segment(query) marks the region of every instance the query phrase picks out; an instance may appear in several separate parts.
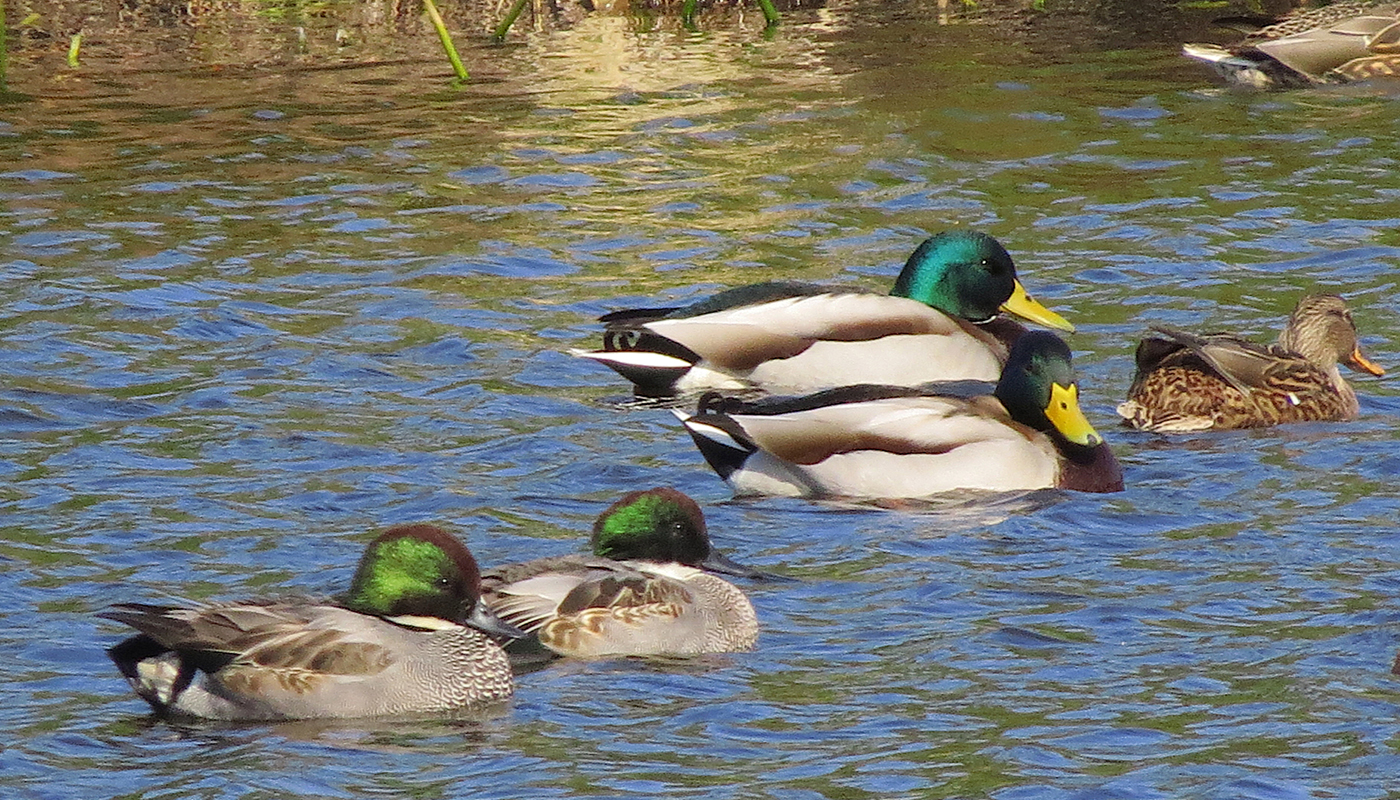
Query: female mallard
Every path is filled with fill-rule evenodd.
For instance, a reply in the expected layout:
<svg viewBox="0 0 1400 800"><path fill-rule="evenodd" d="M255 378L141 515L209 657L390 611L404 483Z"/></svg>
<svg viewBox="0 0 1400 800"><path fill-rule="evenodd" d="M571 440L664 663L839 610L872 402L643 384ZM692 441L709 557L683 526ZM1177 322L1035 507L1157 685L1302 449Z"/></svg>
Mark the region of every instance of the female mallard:
<svg viewBox="0 0 1400 800"><path fill-rule="evenodd" d="M1072 331L1070 323L1032 299L1017 279L1013 262L1004 248L991 236L973 231L950 231L929 238L912 253L888 296L852 288L785 282L762 283L732 289L687 307L622 310L601 317L606 326L603 351L571 351L576 355L600 361L634 383L638 395L663 396L706 389L761 389L769 391L800 392L864 382L909 386L933 380L975 379L996 380L1011 343L1025 331L1020 324L999 315L1001 310L1047 326Z"/></svg>
<svg viewBox="0 0 1400 800"><path fill-rule="evenodd" d="M1121 470L1108 447L1081 413L1069 348L1049 332L1028 332L1015 343L993 394L986 394L986 383L964 382L912 388L868 385L844 387L798 398L774 398L751 403L705 394L694 416L678 415L709 464L741 495L754 494L821 497L914 498L960 489L1011 491L1055 487L1094 492L1111 492L1123 489Z"/></svg>
<svg viewBox="0 0 1400 800"><path fill-rule="evenodd" d="M1343 300L1339 296L1320 294L1302 297L1274 346L1262 346L1227 333L1197 335L1169 328L1153 327L1160 336L1144 338L1136 350L1137 371L1126 401L1118 406L1118 412L1132 427L1159 432L1178 432L1270 426L1288 422L1353 419L1359 411L1357 396L1340 374L1338 363L1379 376L1384 370L1365 357L1359 346L1354 322Z"/></svg>
<svg viewBox="0 0 1400 800"><path fill-rule="evenodd" d="M597 518L592 533L593 554L550 557L497 568L483 575L484 597L500 617L538 637L539 642L558 655L585 658L656 655L681 655L750 650L756 642L758 628L754 609L742 591L711 572L759 578L765 574L737 564L712 549L700 507L687 495L667 487L627 493Z"/></svg>
<svg viewBox="0 0 1400 800"><path fill-rule="evenodd" d="M1232 85L1257 89L1303 88L1322 82L1339 82L1400 75L1400 23L1395 2L1342 2L1290 15L1274 24L1253 28L1243 40L1227 48L1209 44L1186 44L1182 54L1208 63ZM1254 20L1232 20L1228 22L1250 23Z"/></svg>
<svg viewBox="0 0 1400 800"><path fill-rule="evenodd" d="M418 524L390 528L372 542L360 562L347 595L338 603L268 599L184 608L123 602L100 614L141 631L107 651L134 690L158 712L225 720L351 717L440 711L501 700L513 694L509 661L491 636L518 637L524 633L502 623L481 600L477 562L459 541L437 527Z"/></svg>

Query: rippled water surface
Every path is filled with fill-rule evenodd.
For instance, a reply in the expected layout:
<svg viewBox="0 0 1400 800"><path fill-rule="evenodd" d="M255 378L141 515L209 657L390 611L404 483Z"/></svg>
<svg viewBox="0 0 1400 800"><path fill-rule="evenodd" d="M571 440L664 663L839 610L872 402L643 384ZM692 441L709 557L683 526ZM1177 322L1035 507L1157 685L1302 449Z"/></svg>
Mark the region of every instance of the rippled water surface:
<svg viewBox="0 0 1400 800"><path fill-rule="evenodd" d="M76 72L18 59L10 85L30 96L0 105L0 566L6 658L0 661L0 788L22 797L728 797L741 798L1386 797L1400 774L1400 679L1389 674L1397 642L1397 395L1390 379L1359 379L1360 421L1168 439L1116 429L1111 411L1131 380L1131 343L1153 322L1270 337L1301 293L1319 288L1347 295L1372 358L1397 372L1396 270L1400 263L1397 97L1385 86L1252 97L1219 92L1169 44L1042 53L987 26L885 21L839 6L791 13L772 37L734 16L699 34L602 15L498 49L467 43L474 83L453 89L431 49L378 65L220 68L92 61ZM1129 482L1122 495L1047 494L905 511L785 500L733 501L665 410L625 407L626 388L610 371L562 353L597 338L596 315L625 306L679 301L742 282L787 276L884 288L922 236L954 225L986 229L1010 248L1030 289L1080 326L1072 338L1090 418L1111 438ZM460 531L487 565L579 549L595 514L626 489L669 483L698 498L726 552L801 581L749 587L765 630L757 652L686 662L559 663L520 677L514 703L486 718L218 726L152 721L102 653L124 631L93 616L109 603L341 588L371 531L399 521L434 520Z"/></svg>

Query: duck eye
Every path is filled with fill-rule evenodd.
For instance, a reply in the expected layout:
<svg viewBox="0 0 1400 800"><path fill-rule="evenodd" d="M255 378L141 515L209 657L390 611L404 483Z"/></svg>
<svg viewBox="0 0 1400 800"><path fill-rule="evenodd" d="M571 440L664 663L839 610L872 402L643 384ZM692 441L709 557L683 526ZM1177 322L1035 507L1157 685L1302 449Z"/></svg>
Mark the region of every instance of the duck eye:
<svg viewBox="0 0 1400 800"><path fill-rule="evenodd" d="M434 580L434 585L438 588L449 588L451 585L451 581L448 577L442 576Z"/></svg>

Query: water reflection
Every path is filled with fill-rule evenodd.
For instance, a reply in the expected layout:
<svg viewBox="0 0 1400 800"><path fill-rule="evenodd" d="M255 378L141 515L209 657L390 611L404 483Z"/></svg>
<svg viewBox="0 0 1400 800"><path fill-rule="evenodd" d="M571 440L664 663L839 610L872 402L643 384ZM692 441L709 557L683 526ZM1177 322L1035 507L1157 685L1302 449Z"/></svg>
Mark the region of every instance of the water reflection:
<svg viewBox="0 0 1400 800"><path fill-rule="evenodd" d="M0 108L0 484L5 640L0 718L11 735L0 784L24 795L347 795L845 797L1241 794L1383 796L1394 776L1397 513L1393 378L1360 382L1361 420L1175 439L1112 429L1112 410L1131 379L1130 345L1150 323L1265 333L1304 290L1342 289L1376 358L1391 363L1400 328L1389 310L1395 250L1394 101L1383 86L1255 98L1221 93L1175 55L1175 40L1131 50L1009 46L1006 28L935 22L926 11L835 5L791 14L770 41L743 22L691 34L602 16L502 48L467 45L479 83L448 90L435 42L375 40L386 60L338 70L198 67L164 60L94 61L63 79L41 59L12 64L11 84L38 99ZM617 382L564 352L595 340L599 313L687 299L758 279L791 278L887 287L909 250L931 230L983 227L1004 241L1043 299L1081 324L1072 341L1088 417L1113 441L1130 488L1116 497L1037 495L898 508L730 498L664 409L623 407ZM739 560L801 579L749 587L764 628L757 652L693 664L554 664L525 675L502 717L228 729L152 723L101 652L121 635L91 614L111 602L174 595L196 599L342 586L370 531L393 522L434 519L462 532L483 564L576 551L597 513L626 489L673 484L702 501L717 545ZM309 37L319 58L332 39Z"/></svg>

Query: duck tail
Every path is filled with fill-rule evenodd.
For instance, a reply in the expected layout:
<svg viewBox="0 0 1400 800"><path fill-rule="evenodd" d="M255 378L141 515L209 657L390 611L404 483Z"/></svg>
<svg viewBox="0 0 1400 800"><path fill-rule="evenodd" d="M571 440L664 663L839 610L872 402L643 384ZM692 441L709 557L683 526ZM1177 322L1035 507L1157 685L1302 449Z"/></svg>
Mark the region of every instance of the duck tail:
<svg viewBox="0 0 1400 800"><path fill-rule="evenodd" d="M624 328L608 328L604 335L604 349L595 351L573 349L569 351L571 355L590 359L604 364L634 384L639 395L657 397L674 395L677 383L702 358L688 348L667 338L641 328Z"/></svg>
<svg viewBox="0 0 1400 800"><path fill-rule="evenodd" d="M745 433L738 423L722 411L714 410L705 403L708 394L700 400L700 407L693 416L677 409L673 411L687 431L704 458L720 477L727 480L732 474L742 468L746 460L759 449Z"/></svg>
<svg viewBox="0 0 1400 800"><path fill-rule="evenodd" d="M193 664L146 634L137 634L109 648L106 652L136 694L144 700L159 714L169 713L181 695L190 685L197 670Z"/></svg>

